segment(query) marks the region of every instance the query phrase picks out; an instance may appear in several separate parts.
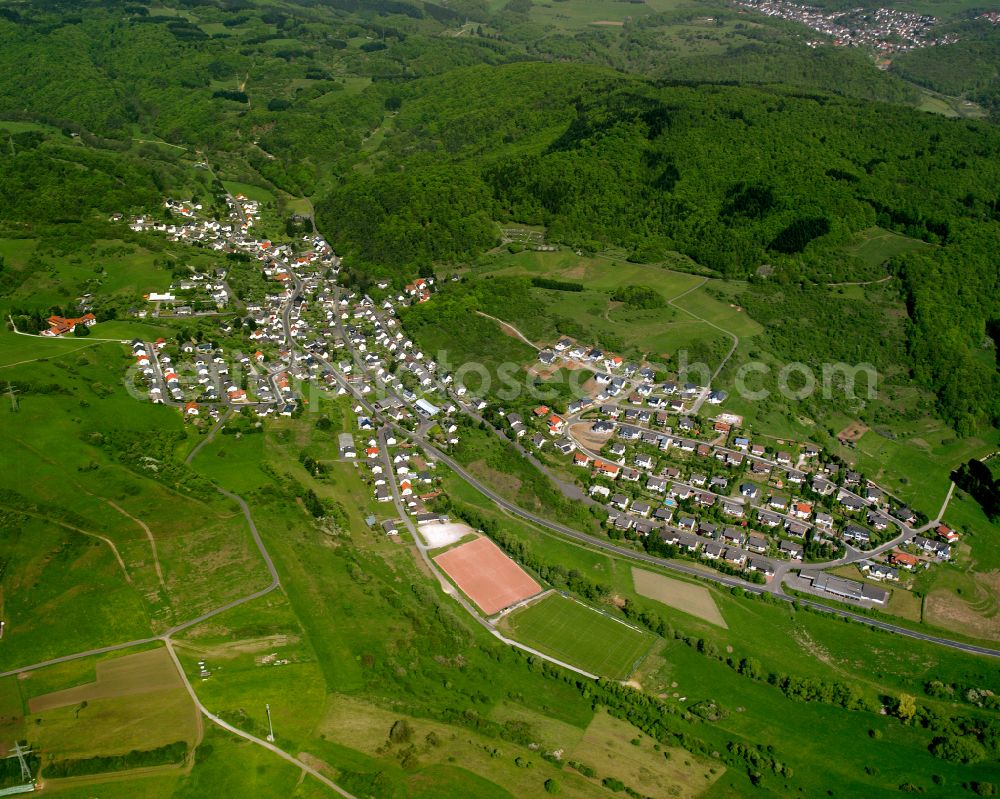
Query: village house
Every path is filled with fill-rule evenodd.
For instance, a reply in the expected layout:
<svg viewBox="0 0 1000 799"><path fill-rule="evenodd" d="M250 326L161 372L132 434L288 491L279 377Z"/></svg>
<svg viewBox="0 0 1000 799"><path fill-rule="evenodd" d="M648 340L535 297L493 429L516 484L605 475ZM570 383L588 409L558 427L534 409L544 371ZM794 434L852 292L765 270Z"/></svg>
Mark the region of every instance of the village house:
<svg viewBox="0 0 1000 799"><path fill-rule="evenodd" d="M887 580L898 581L899 577L898 570L888 565L882 563L865 561L861 565L862 570L868 573L871 578L878 580Z"/></svg>
<svg viewBox="0 0 1000 799"><path fill-rule="evenodd" d="M793 560L803 560L803 546L798 543L785 540L782 540L779 544L778 548L781 553Z"/></svg>
<svg viewBox="0 0 1000 799"><path fill-rule="evenodd" d="M89 328L96 324L96 317L91 313L87 313L78 318L68 318L54 315L49 317L47 321L50 326L49 329L42 331L41 336L57 337L65 334L74 332L78 325L82 325Z"/></svg>
<svg viewBox="0 0 1000 799"><path fill-rule="evenodd" d="M844 526L842 533L843 540L856 543L862 545L867 545L870 541L870 534L868 530L855 524L850 523Z"/></svg>
<svg viewBox="0 0 1000 799"><path fill-rule="evenodd" d="M641 453L635 457L634 462L637 467L644 469L652 469L655 463L653 458L649 454Z"/></svg>
<svg viewBox="0 0 1000 799"><path fill-rule="evenodd" d="M748 559L747 566L747 570L758 572L767 577L773 576L774 572L774 567L770 562L762 558L756 558L752 557Z"/></svg>
<svg viewBox="0 0 1000 799"><path fill-rule="evenodd" d="M942 560L946 560L950 558L950 547L947 543L926 538L922 536L917 535L913 537L912 542L915 547Z"/></svg>

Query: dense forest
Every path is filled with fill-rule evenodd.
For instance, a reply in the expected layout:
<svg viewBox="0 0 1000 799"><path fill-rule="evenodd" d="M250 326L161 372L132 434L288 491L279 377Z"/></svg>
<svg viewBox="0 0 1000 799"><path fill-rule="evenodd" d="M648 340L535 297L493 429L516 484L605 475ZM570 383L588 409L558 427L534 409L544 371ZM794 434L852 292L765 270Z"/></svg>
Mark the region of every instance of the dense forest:
<svg viewBox="0 0 1000 799"><path fill-rule="evenodd" d="M999 131L985 122L952 122L899 108L777 88L659 86L596 70L524 64L500 68L467 70L411 87L382 151L384 168L373 174L350 174L319 206L319 221L353 258L378 274L412 271L427 261L460 261L496 243L489 219L547 226L549 238L586 251L623 246L637 260L654 260L675 249L726 277L758 280L764 263L771 283L802 286L825 281L878 278L886 272L853 261L841 248L859 232L877 225L931 245L895 257L886 266L901 281L909 319L880 343L882 365L900 365L938 397L939 412L964 435L1000 417L995 363L982 355L989 321L1000 316L1000 288L992 254L1000 245ZM884 326L885 318L845 299L842 318L872 328ZM800 319L787 318L791 358L798 347ZM837 357L858 360L847 336ZM754 302L761 322L769 322L766 300ZM552 96L561 83L563 103ZM487 120L491 107L504 111Z"/></svg>

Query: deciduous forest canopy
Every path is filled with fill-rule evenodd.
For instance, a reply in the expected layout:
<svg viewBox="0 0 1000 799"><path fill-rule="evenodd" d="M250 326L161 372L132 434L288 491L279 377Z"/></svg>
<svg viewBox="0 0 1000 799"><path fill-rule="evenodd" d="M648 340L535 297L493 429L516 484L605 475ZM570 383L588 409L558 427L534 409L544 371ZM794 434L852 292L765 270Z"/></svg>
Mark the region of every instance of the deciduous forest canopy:
<svg viewBox="0 0 1000 799"><path fill-rule="evenodd" d="M1000 247L1000 132L988 121L946 119L914 110L915 83L962 91L927 50L901 59L899 70L881 74L857 51L803 48L785 22L760 18L749 24L724 3L716 9L723 51L710 58L690 43L667 58L657 47L695 19L687 12L639 13L623 27L561 30L534 23L530 4L492 11L483 3L342 2L274 7L188 0L168 14L136 4L35 2L4 5L0 21L0 105L4 191L0 197L0 222L7 234L98 239L106 214L156 208L163 195L182 183L183 160L200 154L211 165L237 168L281 193L312 198L318 227L344 255L355 274L407 279L432 266L464 263L498 244L498 222L546 226L548 239L580 250L623 249L635 260L654 261L679 251L720 277L801 286L895 276L907 310L901 368L937 396L937 412L964 435L1000 419L1000 393L991 331L1000 317L1000 285L994 256ZM855 235L876 225L929 244L875 265L843 251ZM968 58L986 59L993 34L977 27ZM31 275L6 271L2 284L8 292ZM980 91L989 93L990 78L979 76Z"/></svg>

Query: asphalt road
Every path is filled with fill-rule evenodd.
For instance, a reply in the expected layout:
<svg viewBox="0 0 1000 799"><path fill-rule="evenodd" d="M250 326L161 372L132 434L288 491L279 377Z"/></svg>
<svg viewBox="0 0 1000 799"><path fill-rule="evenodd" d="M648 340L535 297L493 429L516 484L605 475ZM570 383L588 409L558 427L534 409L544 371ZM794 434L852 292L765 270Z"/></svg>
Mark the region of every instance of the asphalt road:
<svg viewBox="0 0 1000 799"><path fill-rule="evenodd" d="M396 476L389 456L385 438L385 426L378 431L380 451L397 514L408 529L424 562L439 582L444 593L450 596L478 623L492 635L502 642L585 677L596 680L598 676L505 636L467 600L465 596L453 586L430 556L423 539L403 505Z"/></svg>
<svg viewBox="0 0 1000 799"><path fill-rule="evenodd" d="M765 587L747 582L741 579L724 575L712 575L693 567L630 549L599 539L539 516L508 501L480 482L459 464L424 440L419 438L419 443L458 474L478 491L505 510L535 524L577 541L589 547L600 549L634 560L647 563L729 587L737 587L760 594L769 593L779 599L857 621L875 628L970 653L1000 658L1000 650L952 640L913 630L849 611L810 600L767 591Z"/></svg>
<svg viewBox="0 0 1000 799"><path fill-rule="evenodd" d="M759 594L768 593L781 600L859 622L875 628L970 653L1000 658L1000 650L966 643L924 633L888 623L844 609L807 599L789 596L776 589L721 574L710 574L697 568L626 548L594 537L541 517L510 502L480 482L459 464L421 436L415 435L399 425L391 424L392 428L402 436L417 442L451 468L475 489L505 510L528 521L592 548L600 549L637 561L647 563L731 588L736 587ZM374 416L374 409L364 396L350 385L334 370L337 380ZM785 566L781 574L776 574L774 580L779 582L789 567Z"/></svg>

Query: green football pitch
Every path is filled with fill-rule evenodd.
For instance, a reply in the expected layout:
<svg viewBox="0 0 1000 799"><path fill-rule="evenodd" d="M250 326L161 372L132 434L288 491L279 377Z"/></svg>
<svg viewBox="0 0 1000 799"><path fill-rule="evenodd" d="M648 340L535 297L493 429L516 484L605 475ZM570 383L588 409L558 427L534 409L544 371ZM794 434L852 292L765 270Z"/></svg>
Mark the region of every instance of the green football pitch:
<svg viewBox="0 0 1000 799"><path fill-rule="evenodd" d="M652 636L629 626L586 605L558 594L552 594L538 602L510 615L506 623L511 634L515 639L540 651L599 676L616 679L625 679L633 672L652 644Z"/></svg>

